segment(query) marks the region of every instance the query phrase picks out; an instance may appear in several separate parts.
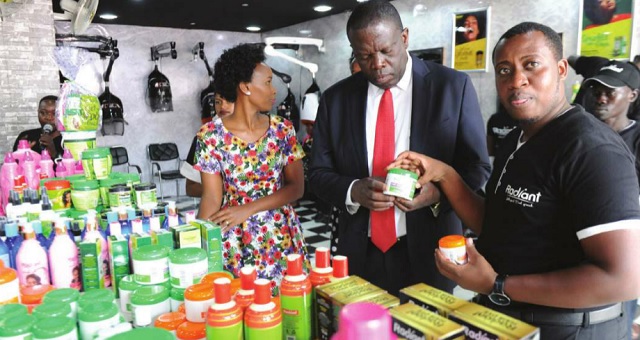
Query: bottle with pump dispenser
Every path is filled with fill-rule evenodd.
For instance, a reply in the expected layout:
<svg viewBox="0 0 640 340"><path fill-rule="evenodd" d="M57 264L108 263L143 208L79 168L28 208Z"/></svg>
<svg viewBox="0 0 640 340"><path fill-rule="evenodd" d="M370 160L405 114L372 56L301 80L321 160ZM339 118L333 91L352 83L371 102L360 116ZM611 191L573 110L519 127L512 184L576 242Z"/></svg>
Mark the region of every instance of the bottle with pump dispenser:
<svg viewBox="0 0 640 340"><path fill-rule="evenodd" d="M291 254L287 256L287 269L286 274L281 283L281 303L283 315L283 332L286 339L294 340L299 339L310 339L312 335L312 285L310 279L303 271L302 256L298 254Z"/></svg>
<svg viewBox="0 0 640 340"><path fill-rule="evenodd" d="M246 308L250 306L254 299L255 294L254 283L257 278L257 272L253 266L247 265L241 268L240 273L241 287L237 292L235 296L235 301L244 312Z"/></svg>
<svg viewBox="0 0 640 340"><path fill-rule="evenodd" d="M183 224L178 214L175 201L167 201L167 206L165 206L165 211L166 217L163 224L163 229L168 229L171 227L177 226Z"/></svg>
<svg viewBox="0 0 640 340"><path fill-rule="evenodd" d="M22 238L19 234L18 230L18 226L16 222L9 222L5 224L5 232L6 238L5 242L8 248L10 261L9 262L9 266L14 269L17 269L16 260L16 256L22 242Z"/></svg>
<svg viewBox="0 0 640 340"><path fill-rule="evenodd" d="M40 179L48 178L52 178L55 177L54 167L54 163L47 149L44 149L41 154L41 159L39 163L40 169Z"/></svg>
<svg viewBox="0 0 640 340"><path fill-rule="evenodd" d="M47 285L50 283L49 278L49 268L47 254L45 250L36 239L36 235L32 227L31 223L27 222L24 228L24 239L21 244L16 256L16 263L20 284L28 286L41 285Z"/></svg>
<svg viewBox="0 0 640 340"><path fill-rule="evenodd" d="M81 284L79 279L80 269L78 258L78 250L74 242L69 236L67 230L65 221L60 219L55 222L55 236L49 250L49 255L51 272L52 284L57 288L73 288L77 287Z"/></svg>
<svg viewBox="0 0 640 340"><path fill-rule="evenodd" d="M244 340L250 340L277 339L283 339L282 318L282 314L278 305L272 301L271 294L271 281L264 279L258 279L254 282L255 288L255 295L254 302L246 309L244 317L245 326L244 331Z"/></svg>
<svg viewBox="0 0 640 340"><path fill-rule="evenodd" d="M206 335L208 340L220 339L239 340L243 339L243 313L240 307L231 298L231 280L228 278L219 278L214 281L215 301L209 308L207 315Z"/></svg>

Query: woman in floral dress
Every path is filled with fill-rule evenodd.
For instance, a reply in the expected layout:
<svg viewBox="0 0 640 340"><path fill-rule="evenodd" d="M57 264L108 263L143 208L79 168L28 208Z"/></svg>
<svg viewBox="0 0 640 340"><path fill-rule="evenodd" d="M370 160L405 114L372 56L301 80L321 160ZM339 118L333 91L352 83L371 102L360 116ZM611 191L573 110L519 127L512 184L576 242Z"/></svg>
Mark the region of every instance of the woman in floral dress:
<svg viewBox="0 0 640 340"><path fill-rule="evenodd" d="M276 90L271 84L272 70L262 62L266 59L262 48L252 44L243 44L225 51L214 65L214 90L230 102L235 102L234 114L223 118L216 117L212 122L202 126L198 134L197 163L194 167L201 172L203 191L198 218L211 220L223 228L223 254L226 269L238 276L241 268L249 265L255 267L259 277L272 280L273 293L277 294L279 285L285 273L287 255L296 253L304 256L308 267L308 256L299 220L290 203L302 197L304 186L303 170L301 160L304 155L291 122L274 115L270 116L260 113L269 111L275 102Z"/></svg>

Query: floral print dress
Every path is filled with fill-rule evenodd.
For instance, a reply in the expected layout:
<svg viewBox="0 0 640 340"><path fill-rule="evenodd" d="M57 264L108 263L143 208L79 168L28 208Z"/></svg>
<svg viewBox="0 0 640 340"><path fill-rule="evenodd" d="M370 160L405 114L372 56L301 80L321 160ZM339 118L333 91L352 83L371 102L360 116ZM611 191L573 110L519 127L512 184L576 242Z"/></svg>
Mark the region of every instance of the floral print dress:
<svg viewBox="0 0 640 340"><path fill-rule="evenodd" d="M217 117L212 121L202 126L198 134L195 169L205 173L222 175L224 190L222 208L242 205L272 194L284 185L284 167L293 162L302 159L304 155L291 122L275 115L270 117L270 126L264 135L255 142L249 143L235 136L224 127L221 118ZM263 211L249 217L247 221L230 229L223 237L223 257L225 261L225 269L231 272L238 278L241 267L251 265L255 267L259 278L271 279L272 290L276 295L286 268L286 256L290 254L299 254L303 256L306 268L310 268L307 251L298 217L291 205L287 204L281 208Z"/></svg>

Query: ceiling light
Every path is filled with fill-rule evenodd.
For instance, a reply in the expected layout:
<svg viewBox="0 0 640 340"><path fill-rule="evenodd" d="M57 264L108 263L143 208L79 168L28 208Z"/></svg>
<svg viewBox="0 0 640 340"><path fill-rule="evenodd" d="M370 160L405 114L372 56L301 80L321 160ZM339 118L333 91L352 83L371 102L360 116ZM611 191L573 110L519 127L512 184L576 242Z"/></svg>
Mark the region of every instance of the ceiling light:
<svg viewBox="0 0 640 340"><path fill-rule="evenodd" d="M310 34L311 32L311 30L307 29L306 29L299 30L299 33L302 34Z"/></svg>
<svg viewBox="0 0 640 340"><path fill-rule="evenodd" d="M250 26L246 27L247 30L253 32L257 32L261 30L261 28L257 26Z"/></svg>
<svg viewBox="0 0 640 340"><path fill-rule="evenodd" d="M190 24L191 26L195 26L197 24L195 22L191 22Z"/></svg>
<svg viewBox="0 0 640 340"><path fill-rule="evenodd" d="M331 6L321 5L313 8L315 11L320 12L326 12L331 10L332 8Z"/></svg>
<svg viewBox="0 0 640 340"><path fill-rule="evenodd" d="M361 3L362 2L366 2L369 0L357 0L357 2Z"/></svg>
<svg viewBox="0 0 640 340"><path fill-rule="evenodd" d="M100 18L106 20L113 20L118 18L118 16L114 14L113 14L105 13L107 14L103 14L99 15Z"/></svg>
<svg viewBox="0 0 640 340"><path fill-rule="evenodd" d="M250 5L248 3L244 3L240 6L244 7L248 7Z"/></svg>

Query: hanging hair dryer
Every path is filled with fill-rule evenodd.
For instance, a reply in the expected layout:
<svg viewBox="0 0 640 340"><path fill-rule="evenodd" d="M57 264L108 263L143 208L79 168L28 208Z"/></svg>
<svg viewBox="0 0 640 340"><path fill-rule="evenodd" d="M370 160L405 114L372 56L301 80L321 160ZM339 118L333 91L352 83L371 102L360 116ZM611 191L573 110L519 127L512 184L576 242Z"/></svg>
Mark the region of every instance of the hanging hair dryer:
<svg viewBox="0 0 640 340"><path fill-rule="evenodd" d="M162 44L151 47L151 57L155 64L154 69L148 77L147 89L149 104L153 112L162 112L173 111L172 98L170 83L168 78L158 70L157 61L163 57L169 56L173 59L177 59L177 52L175 49L175 42L167 42ZM160 52L167 49L171 50L168 52Z"/></svg>
<svg viewBox="0 0 640 340"><path fill-rule="evenodd" d="M213 73L209 65L208 61L204 52L204 42L198 42L192 49L192 53L194 57L199 56L204 62L209 78L210 83L205 89L201 91L200 95L201 111L201 120L203 124L211 120L214 115L216 114L215 109L215 92L213 84Z"/></svg>

